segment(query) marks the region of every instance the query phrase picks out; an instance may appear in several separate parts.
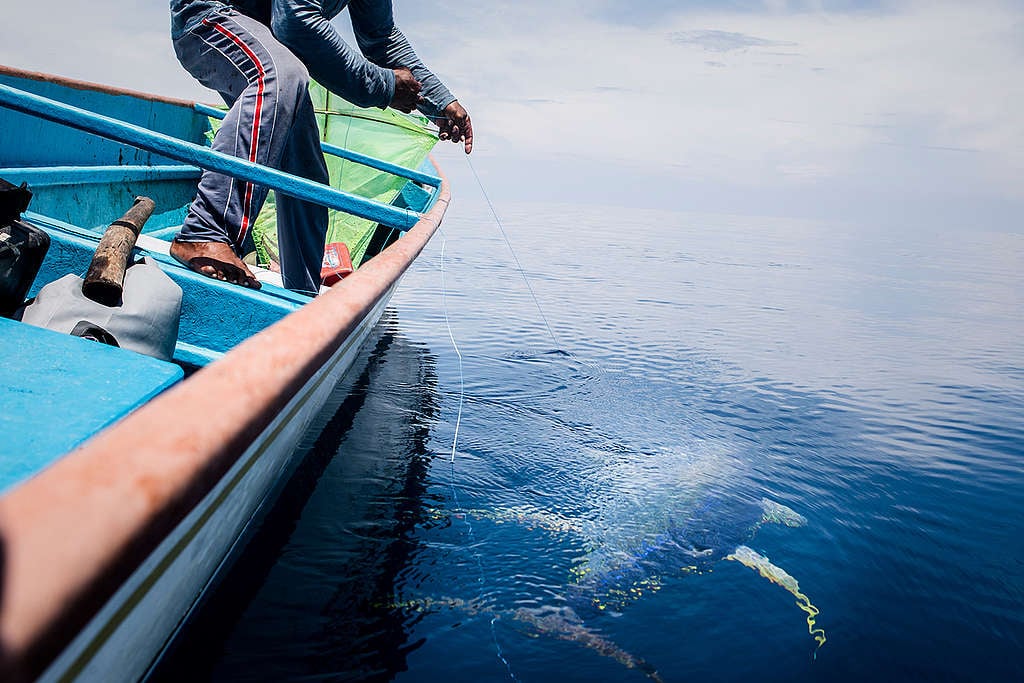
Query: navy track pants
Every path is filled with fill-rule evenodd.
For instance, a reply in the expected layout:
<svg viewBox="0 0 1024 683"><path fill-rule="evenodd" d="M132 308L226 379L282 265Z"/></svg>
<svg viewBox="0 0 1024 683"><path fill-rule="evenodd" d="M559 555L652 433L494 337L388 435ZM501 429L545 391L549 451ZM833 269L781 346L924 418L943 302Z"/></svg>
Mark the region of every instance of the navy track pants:
<svg viewBox="0 0 1024 683"><path fill-rule="evenodd" d="M309 74L302 62L273 36L268 26L227 8L209 15L198 27L174 41L175 52L183 66L204 85L219 92L230 108L211 145L215 150L327 184L328 172L320 147L319 132L308 90ZM196 198L192 203L177 239L186 242L221 242L231 244L239 256L268 192L267 188L206 170L200 181ZM280 264L286 288L312 294L319 290L327 222L326 208L277 193L276 200Z"/></svg>

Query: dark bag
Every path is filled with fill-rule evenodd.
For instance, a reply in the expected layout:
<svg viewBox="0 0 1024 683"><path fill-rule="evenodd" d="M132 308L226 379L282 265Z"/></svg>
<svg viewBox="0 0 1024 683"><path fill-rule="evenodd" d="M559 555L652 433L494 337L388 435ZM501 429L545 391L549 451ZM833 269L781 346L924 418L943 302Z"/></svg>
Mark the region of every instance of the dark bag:
<svg viewBox="0 0 1024 683"><path fill-rule="evenodd" d="M19 188L0 178L0 315L10 317L23 303L39 271L51 241L46 232L20 220L21 213L27 208L32 196L25 183Z"/></svg>

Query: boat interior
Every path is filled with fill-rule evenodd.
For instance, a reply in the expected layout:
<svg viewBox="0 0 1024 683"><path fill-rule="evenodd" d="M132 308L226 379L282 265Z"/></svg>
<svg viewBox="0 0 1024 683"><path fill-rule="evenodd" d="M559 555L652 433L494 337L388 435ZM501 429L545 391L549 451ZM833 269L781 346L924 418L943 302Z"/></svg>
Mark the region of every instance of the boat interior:
<svg viewBox="0 0 1024 683"><path fill-rule="evenodd" d="M151 256L182 290L181 314L172 363L0 317L0 335L7 350L0 374L4 402L3 433L20 435L0 453L0 491L22 480L197 369L206 366L249 337L276 322L309 301L309 297L283 288L279 274L266 269L254 269L263 288L254 290L208 278L186 268L169 256L168 249L194 196L201 173L200 167L146 148L145 141L116 141L88 129L95 120L108 119L173 138L216 157L207 142L218 111L210 107L0 67L0 178L16 185L26 183L33 197L21 219L45 230L51 243L27 297L34 297L42 287L68 274L85 275L103 232L140 196L150 197L157 206L138 238L133 257ZM396 208L414 219L430 209L439 189L425 161L420 170L402 169L386 162L354 155L354 160L409 179L388 208L370 208L380 214ZM380 222L361 264L395 240L411 222L399 225ZM328 198L321 202L336 210L354 199L339 190L319 186ZM71 103L84 123L70 124L64 113L45 110ZM327 145L324 152L346 154Z"/></svg>
<svg viewBox="0 0 1024 683"><path fill-rule="evenodd" d="M34 295L41 286L68 273L84 274L103 231L139 196L151 197L157 207L138 238L138 252L153 256L183 290L182 314L174 360L187 367L203 367L246 338L307 302L309 297L283 289L279 274L260 268L254 269L263 286L258 292L208 278L188 270L168 255L169 242L178 231L195 192L201 169L139 148L18 111L0 107L0 177L14 184L27 183L33 195L26 219L47 229L53 241L29 296ZM210 108L111 90L44 76L0 70L0 83L59 102L74 102L77 107L193 143L204 144L211 129ZM410 179L393 204L418 213L427 211L440 180L433 187ZM382 237L374 240L377 252L398 234L389 226L378 225Z"/></svg>

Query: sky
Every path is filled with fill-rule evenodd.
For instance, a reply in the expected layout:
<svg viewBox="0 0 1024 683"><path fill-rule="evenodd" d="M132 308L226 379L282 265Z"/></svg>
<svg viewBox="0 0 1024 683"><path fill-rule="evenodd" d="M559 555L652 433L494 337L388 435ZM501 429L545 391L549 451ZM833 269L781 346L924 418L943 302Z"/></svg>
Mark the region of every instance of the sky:
<svg viewBox="0 0 1024 683"><path fill-rule="evenodd" d="M605 0L559 0L471 3L449 1L395 0L396 19L427 65L443 79L472 114L477 138L473 161L493 198L504 202L543 201L765 215L903 221L974 221L1013 226L1024 204L1024 2L996 0L949 1L761 0L609 2ZM169 40L167 3L160 0L65 0L48 3L44 30L28 32L26 25L39 25L38 4L22 3L7 9L0 31L0 63L190 99L217 101L176 63ZM465 162L449 145L438 156L462 180ZM347 32L347 12L334 21Z"/></svg>

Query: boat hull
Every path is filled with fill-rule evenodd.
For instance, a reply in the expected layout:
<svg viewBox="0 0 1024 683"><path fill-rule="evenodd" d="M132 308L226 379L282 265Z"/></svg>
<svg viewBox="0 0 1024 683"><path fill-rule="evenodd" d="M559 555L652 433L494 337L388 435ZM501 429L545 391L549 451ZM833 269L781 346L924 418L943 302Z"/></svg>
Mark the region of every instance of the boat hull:
<svg viewBox="0 0 1024 683"><path fill-rule="evenodd" d="M207 495L158 546L39 679L44 682L75 680L91 681L136 680L142 679L223 567L230 563L234 550L245 540L247 532L272 502L280 482L284 481L296 463L297 445L330 396L351 376L360 350L383 313L397 282L321 369L317 371Z"/></svg>

